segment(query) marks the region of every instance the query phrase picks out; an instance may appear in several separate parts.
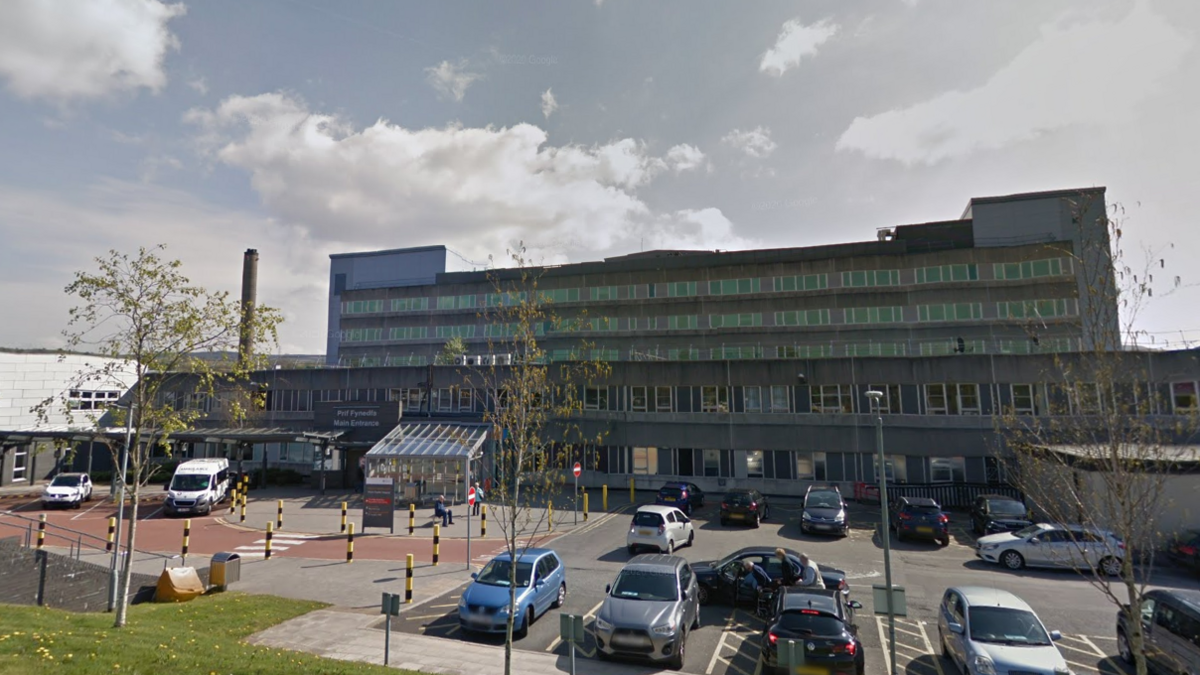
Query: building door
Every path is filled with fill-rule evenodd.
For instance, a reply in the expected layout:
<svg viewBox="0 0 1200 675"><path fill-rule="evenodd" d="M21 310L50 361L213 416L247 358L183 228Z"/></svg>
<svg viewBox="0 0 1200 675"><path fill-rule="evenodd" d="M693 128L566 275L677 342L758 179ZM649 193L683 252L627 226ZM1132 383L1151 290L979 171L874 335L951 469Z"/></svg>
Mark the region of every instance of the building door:
<svg viewBox="0 0 1200 675"><path fill-rule="evenodd" d="M28 468L29 454L28 450L29 446L17 446L14 450L14 460L12 478L12 482L19 482L28 480Z"/></svg>

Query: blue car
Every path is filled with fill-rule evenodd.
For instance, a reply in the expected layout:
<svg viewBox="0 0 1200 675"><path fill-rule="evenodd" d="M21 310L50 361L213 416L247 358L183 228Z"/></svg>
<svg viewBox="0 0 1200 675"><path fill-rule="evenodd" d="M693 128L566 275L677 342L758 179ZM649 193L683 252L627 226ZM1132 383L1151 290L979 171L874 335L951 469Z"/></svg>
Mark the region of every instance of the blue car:
<svg viewBox="0 0 1200 675"><path fill-rule="evenodd" d="M529 549L518 557L516 565L516 594L514 616L514 637L524 637L533 621L552 607L560 607L566 599L565 566L557 553L549 549ZM506 632L512 559L507 552L491 560L480 573L472 574L473 582L464 590L458 606L458 614L461 628L465 631L493 633Z"/></svg>

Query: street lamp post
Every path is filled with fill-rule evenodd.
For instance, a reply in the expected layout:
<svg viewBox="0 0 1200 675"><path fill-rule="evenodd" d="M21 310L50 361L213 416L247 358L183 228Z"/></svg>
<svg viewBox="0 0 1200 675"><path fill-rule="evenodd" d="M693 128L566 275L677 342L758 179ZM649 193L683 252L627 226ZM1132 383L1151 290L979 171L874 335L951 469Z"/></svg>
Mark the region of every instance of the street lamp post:
<svg viewBox="0 0 1200 675"><path fill-rule="evenodd" d="M118 497L118 511L114 533L114 544L110 568L110 582L108 611L114 611L116 606L118 593L118 564L121 548L124 506L126 499L126 480L130 446L132 441L132 418L136 406L132 403L128 406L112 406L127 409L125 442L122 448L121 459L121 465L119 474L114 472L114 479L120 481Z"/></svg>
<svg viewBox="0 0 1200 675"><path fill-rule="evenodd" d="M866 393L876 414L876 441L878 461L878 475L881 510L881 525L880 536L883 544L889 639L889 675L896 675L895 620L891 559L890 552L890 529L887 492L886 465L884 452L882 411L881 402L883 392L872 390Z"/></svg>

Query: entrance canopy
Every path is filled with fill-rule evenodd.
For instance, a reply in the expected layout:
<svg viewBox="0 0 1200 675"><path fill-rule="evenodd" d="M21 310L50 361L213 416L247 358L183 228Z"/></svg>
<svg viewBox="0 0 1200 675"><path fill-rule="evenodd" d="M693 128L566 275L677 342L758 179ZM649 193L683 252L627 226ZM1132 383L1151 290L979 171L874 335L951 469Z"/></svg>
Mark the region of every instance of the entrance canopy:
<svg viewBox="0 0 1200 675"><path fill-rule="evenodd" d="M366 453L366 460L409 459L475 460L478 456L492 426L483 424L447 423L399 424Z"/></svg>
<svg viewBox="0 0 1200 675"><path fill-rule="evenodd" d="M365 478L393 478L398 497L405 501L424 504L442 494L454 503L464 498L473 473L473 465L481 458L483 445L492 427L486 424L424 422L398 425L366 453L362 462Z"/></svg>

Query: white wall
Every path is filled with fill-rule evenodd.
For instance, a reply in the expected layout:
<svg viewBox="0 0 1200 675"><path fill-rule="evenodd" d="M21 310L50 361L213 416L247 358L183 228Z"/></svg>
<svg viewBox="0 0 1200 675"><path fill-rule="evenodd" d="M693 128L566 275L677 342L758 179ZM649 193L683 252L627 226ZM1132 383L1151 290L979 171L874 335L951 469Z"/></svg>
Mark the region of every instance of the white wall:
<svg viewBox="0 0 1200 675"><path fill-rule="evenodd" d="M68 424L65 408L59 402L61 395L72 389L120 391L122 395L132 386L135 378L133 368L122 368L119 375L111 381L79 382L79 373L94 371L115 360L95 356L42 354L29 354L0 352L0 429L12 429L37 425L39 421L36 414L30 410L49 397L56 398L48 424ZM73 424L85 425L89 423L86 411L77 410L74 415Z"/></svg>

